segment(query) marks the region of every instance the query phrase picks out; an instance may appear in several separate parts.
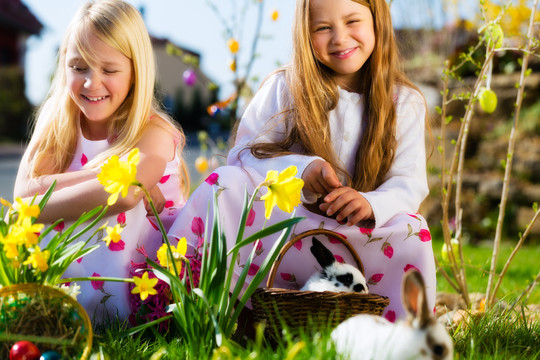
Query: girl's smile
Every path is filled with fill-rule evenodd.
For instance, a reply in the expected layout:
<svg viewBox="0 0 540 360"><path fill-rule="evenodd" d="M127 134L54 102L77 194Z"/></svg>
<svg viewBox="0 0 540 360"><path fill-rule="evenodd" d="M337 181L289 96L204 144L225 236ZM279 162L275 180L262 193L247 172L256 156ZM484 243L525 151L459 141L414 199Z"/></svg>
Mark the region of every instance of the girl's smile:
<svg viewBox="0 0 540 360"><path fill-rule="evenodd" d="M338 51L331 53L331 55L338 58L339 59L346 59L355 54L358 48L356 47L348 49L342 51Z"/></svg>
<svg viewBox="0 0 540 360"><path fill-rule="evenodd" d="M371 55L375 45L375 38L373 20L370 8L352 0L310 0L310 30L312 46L315 56L319 62L333 70L338 85L350 91L357 91L359 71Z"/></svg>

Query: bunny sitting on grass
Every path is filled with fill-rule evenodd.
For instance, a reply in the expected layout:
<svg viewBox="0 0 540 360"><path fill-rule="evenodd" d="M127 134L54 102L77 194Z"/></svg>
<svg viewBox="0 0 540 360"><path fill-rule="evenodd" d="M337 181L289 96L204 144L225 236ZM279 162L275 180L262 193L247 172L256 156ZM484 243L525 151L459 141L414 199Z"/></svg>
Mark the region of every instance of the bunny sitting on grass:
<svg viewBox="0 0 540 360"><path fill-rule="evenodd" d="M453 344L451 338L442 324L437 321L432 312L427 306L424 281L420 273L414 269L407 272L403 278L402 292L403 302L408 314L408 320L394 324L381 317L364 314L355 316L343 322L334 329L331 335L336 347L337 352L344 355L350 360L385 359L403 360L408 359L426 359L449 360L453 358Z"/></svg>
<svg viewBox="0 0 540 360"><path fill-rule="evenodd" d="M352 292L364 293L368 294L368 287L364 276L358 269L348 264L339 263L335 258L331 251L326 248L320 241L313 237L312 240L313 244L310 249L315 258L322 268L321 272L318 272L311 276L301 290L312 291Z"/></svg>

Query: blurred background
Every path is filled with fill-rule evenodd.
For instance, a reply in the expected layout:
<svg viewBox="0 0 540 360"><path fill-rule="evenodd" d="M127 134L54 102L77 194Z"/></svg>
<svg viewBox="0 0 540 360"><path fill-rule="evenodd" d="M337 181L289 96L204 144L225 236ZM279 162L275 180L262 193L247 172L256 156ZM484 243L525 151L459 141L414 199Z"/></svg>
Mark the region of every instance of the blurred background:
<svg viewBox="0 0 540 360"><path fill-rule="evenodd" d="M203 153L208 160L216 153L226 154L226 144L231 128L266 75L289 61L291 50L291 32L294 0L127 0L141 11L152 40L157 61L159 78L156 91L164 106L182 127L189 138L185 154L191 167L192 181L196 186L219 161L210 162L208 167L195 166L196 159ZM503 168L500 164L505 158L519 79L520 64L532 3L526 0L502 1L486 1L482 8L479 1L463 0L394 0L390 2L394 26L408 75L420 87L427 99L433 138L426 139L431 155L429 162L431 194L422 207L422 212L436 228L440 218L440 154L437 150L443 140L450 148L459 128L459 120L465 111L463 101L453 101L448 110L455 120L449 123L444 139L440 137L440 117L435 110L441 103L442 78L445 61L457 63L463 60L460 56L478 43L479 30L505 10L500 22L505 35L504 51L497 52L491 85L498 97L498 107L490 115L477 110L470 130L466 156L467 175L464 184L464 220L471 242L481 241L493 233L501 194ZM45 99L55 67L56 53L67 25L84 0L0 0L0 197L11 199L16 170L29 135L34 110ZM529 222L532 216L531 202L540 200L540 116L538 59L537 52L530 59L532 72L527 78L526 95L520 121L519 139L514 161L513 185L506 217L506 231L515 234ZM463 66L449 85L450 92L457 94L465 92L473 86L478 70L473 61L470 66ZM536 224L530 237L535 241L540 240L540 224ZM480 47L471 53L480 62L486 48Z"/></svg>

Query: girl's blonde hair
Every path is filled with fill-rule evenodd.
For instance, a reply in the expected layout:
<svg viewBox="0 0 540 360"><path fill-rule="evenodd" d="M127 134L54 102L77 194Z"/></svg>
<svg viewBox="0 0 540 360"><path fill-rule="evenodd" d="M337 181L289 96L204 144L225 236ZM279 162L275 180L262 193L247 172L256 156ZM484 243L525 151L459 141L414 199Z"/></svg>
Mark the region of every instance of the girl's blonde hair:
<svg viewBox="0 0 540 360"><path fill-rule="evenodd" d="M279 115L289 120L286 139L276 144L260 143L251 147L252 155L261 158L289 154L291 145L301 143L306 155L317 155L328 161L341 177L347 179L348 185L359 191L372 191L382 183L393 161L397 145L396 134L396 111L394 101L396 85L404 85L417 89L406 77L400 63L391 20L390 10L385 0L350 0L370 8L374 22L375 44L372 54L361 68L362 76L358 88L364 94L365 104L364 119L357 119L365 122L363 138L357 152L354 173L350 174L343 168L333 149L329 123L329 112L337 106L339 95L332 71L317 60L311 41L309 8L311 0L297 0L293 30L293 55L292 64L281 71L285 71L287 83L292 99L292 107Z"/></svg>
<svg viewBox="0 0 540 360"><path fill-rule="evenodd" d="M90 1L83 5L68 26L59 50L57 68L47 97L37 114L34 132L29 144L31 176L35 176L65 172L72 161L76 148L78 135L80 111L70 96L66 76L66 53L69 42L73 41L87 65L92 66L96 54L89 44L88 30L97 38L120 52L131 60L132 68L132 86L124 102L113 115L109 123L108 139L111 144L110 148L100 154L87 164L86 168L97 168L111 155L123 155L130 151L142 137L151 119L157 124L172 133L178 142L177 151L182 162L181 171L181 180L184 192L189 191L189 174L181 155L185 142L185 136L170 117L162 111L154 95L156 67L151 41L139 11L129 4L121 0Z"/></svg>

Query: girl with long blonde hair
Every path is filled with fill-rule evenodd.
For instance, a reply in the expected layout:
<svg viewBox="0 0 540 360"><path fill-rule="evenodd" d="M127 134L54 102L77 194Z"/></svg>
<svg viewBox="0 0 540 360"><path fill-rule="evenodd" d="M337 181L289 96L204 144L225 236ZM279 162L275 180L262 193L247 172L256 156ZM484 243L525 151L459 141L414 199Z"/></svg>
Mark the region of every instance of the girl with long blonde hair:
<svg viewBox="0 0 540 360"><path fill-rule="evenodd" d="M389 7L385 0L297 0L293 31L292 62L267 77L247 107L236 130L233 147L228 156L228 166L217 170L210 183L217 183L222 190L218 202L220 213L231 214L240 206L236 199L247 183L248 192L261 181L269 170L281 171L294 164L304 182L302 202L295 215L306 217L292 230L295 235L311 229L325 228L343 234L358 252L365 268L365 275L370 292L390 297L390 304L383 314L392 321L405 314L400 297L401 278L411 266L420 270L426 280L429 305L433 307L435 299L435 269L430 235L425 219L416 212L428 193L425 144L426 106L423 96L404 74L396 45ZM310 239L304 239L282 259L274 287L299 289L316 269L321 270L310 252ZM200 207L211 193L208 184L202 184L192 195L171 230L171 234L201 215ZM353 263L350 255L342 245L329 242L328 246L338 260ZM257 202L250 221L254 229L265 223L263 204ZM254 262L256 271L274 238L262 239L262 246ZM229 226L224 226L228 238L234 238L234 218ZM279 212L270 221L281 220L288 215ZM191 243L197 247L197 236L192 236ZM241 261L236 267L239 274L243 268Z"/></svg>
<svg viewBox="0 0 540 360"><path fill-rule="evenodd" d="M156 69L151 41L140 13L131 5L121 0L98 0L88 2L80 8L67 29L59 50L57 68L47 97L37 114L33 134L21 162L14 190L15 197L29 198L44 193L55 180L56 188L38 220L43 223L51 223L61 218L68 222L76 219L84 212L107 203L108 195L96 176L105 160L112 155L126 157L130 150L136 147L140 150L140 161L137 167L137 178L150 192L165 224L169 226L183 205L189 188L187 170L181 156L185 141L184 133L159 106L154 96ZM136 248L144 246L150 255L161 245L159 232L154 229L155 220L150 216L148 204L143 199L143 193L131 190L125 198L121 198L107 210L109 227L121 222L124 227L120 240L108 243L70 267L65 277L97 276L128 277L130 263L137 255ZM113 283L101 284L82 282L79 300L96 321L103 320L104 313L125 318L130 312L127 284Z"/></svg>

